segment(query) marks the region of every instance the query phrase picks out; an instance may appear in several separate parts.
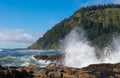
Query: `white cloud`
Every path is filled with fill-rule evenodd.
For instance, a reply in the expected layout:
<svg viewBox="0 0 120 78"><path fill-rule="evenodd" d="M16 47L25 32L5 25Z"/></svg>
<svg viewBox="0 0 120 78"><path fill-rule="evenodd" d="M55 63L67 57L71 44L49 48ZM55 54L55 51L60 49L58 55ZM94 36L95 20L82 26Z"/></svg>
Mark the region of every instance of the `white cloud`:
<svg viewBox="0 0 120 78"><path fill-rule="evenodd" d="M120 0L112 0L112 2L116 4L120 4Z"/></svg>
<svg viewBox="0 0 120 78"><path fill-rule="evenodd" d="M11 29L3 29L1 30L0 31L0 48L20 48L18 47L22 48L20 47L26 47L34 43L41 35L42 34L38 34L38 33L33 35L26 33L22 30L20 29L13 30Z"/></svg>

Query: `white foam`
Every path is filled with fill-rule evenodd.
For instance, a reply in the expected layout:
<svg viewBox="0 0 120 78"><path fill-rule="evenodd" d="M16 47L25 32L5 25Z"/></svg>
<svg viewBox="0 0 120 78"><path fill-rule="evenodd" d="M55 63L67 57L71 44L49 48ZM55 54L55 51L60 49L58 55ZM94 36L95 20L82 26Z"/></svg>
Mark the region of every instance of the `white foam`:
<svg viewBox="0 0 120 78"><path fill-rule="evenodd" d="M28 62L24 62L24 63L20 65L22 66L29 66L31 64Z"/></svg>
<svg viewBox="0 0 120 78"><path fill-rule="evenodd" d="M38 62L41 66L42 67L43 67L47 66L52 62L44 60L39 60Z"/></svg>
<svg viewBox="0 0 120 78"><path fill-rule="evenodd" d="M74 30L69 33L71 34L68 34L62 43L63 49L65 53L64 65L72 67L75 67L80 68L85 67L91 64L106 63L116 63L120 62L120 37L118 37L114 39L113 38L113 42L112 46L116 47L115 48L113 51L111 47L106 47L104 51L103 49L103 52L100 58L98 60L98 56L96 56L95 48L89 45L90 44L84 36L84 33L81 29L80 31L82 32L79 32L79 30L77 30L81 28L75 28L76 29L72 29Z"/></svg>

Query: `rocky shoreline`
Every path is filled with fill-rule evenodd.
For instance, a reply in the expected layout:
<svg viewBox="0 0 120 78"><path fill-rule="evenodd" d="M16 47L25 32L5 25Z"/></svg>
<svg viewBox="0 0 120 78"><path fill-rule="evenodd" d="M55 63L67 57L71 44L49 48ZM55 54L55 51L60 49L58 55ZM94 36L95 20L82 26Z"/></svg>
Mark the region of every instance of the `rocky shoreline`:
<svg viewBox="0 0 120 78"><path fill-rule="evenodd" d="M1 66L0 64L0 78L120 78L120 63L116 63L118 64L94 64L84 68L76 68L64 66L57 66L59 67L53 66L48 66L44 67L36 66L9 66L11 67L5 66Z"/></svg>

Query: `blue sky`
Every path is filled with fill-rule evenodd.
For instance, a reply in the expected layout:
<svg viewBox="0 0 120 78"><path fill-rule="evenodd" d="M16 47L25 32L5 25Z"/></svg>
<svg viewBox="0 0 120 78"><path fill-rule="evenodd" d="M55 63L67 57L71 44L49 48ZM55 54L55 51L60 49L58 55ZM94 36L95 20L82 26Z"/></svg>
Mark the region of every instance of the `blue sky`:
<svg viewBox="0 0 120 78"><path fill-rule="evenodd" d="M34 42L42 35L48 30L52 28L53 26L61 21L66 18L67 18L72 15L75 11L83 6L97 5L100 4L116 3L120 3L120 0L0 0L0 47L3 48L11 48L22 47L26 47ZM4 36L5 34L6 36L6 37Z"/></svg>

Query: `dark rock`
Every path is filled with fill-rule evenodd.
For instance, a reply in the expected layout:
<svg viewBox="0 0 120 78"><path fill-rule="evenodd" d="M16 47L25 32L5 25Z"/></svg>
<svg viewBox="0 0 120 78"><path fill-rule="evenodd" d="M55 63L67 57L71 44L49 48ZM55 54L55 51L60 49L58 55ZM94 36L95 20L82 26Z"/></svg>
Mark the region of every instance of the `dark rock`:
<svg viewBox="0 0 120 78"><path fill-rule="evenodd" d="M0 71L0 78L6 78L5 74L3 73L5 72Z"/></svg>
<svg viewBox="0 0 120 78"><path fill-rule="evenodd" d="M84 68L76 68L64 66L58 66L60 67L53 66L49 66L43 67L35 66L31 67L33 66L23 67L20 66L16 67L18 66L11 67L7 67L1 66L0 68L4 68L5 69L1 69L0 72L0 78L120 78L120 63L116 64L94 64ZM35 70L40 70L36 72L34 72L32 71Z"/></svg>
<svg viewBox="0 0 120 78"><path fill-rule="evenodd" d="M34 78L35 77L46 78L47 76L47 70L46 69L42 69L41 71L33 73Z"/></svg>
<svg viewBox="0 0 120 78"><path fill-rule="evenodd" d="M26 66L25 69L32 70L38 69L37 70L42 68L39 66L31 65L33 66Z"/></svg>
<svg viewBox="0 0 120 78"><path fill-rule="evenodd" d="M9 68L6 67L2 67L4 66L0 65L0 70L7 70Z"/></svg>
<svg viewBox="0 0 120 78"><path fill-rule="evenodd" d="M1 63L0 65L0 69L2 67Z"/></svg>
<svg viewBox="0 0 120 78"><path fill-rule="evenodd" d="M21 76L24 76L21 78L25 78L29 76L26 70L21 70L20 73Z"/></svg>
<svg viewBox="0 0 120 78"><path fill-rule="evenodd" d="M52 61L59 60L63 57L63 54L59 54L55 55L50 55L52 56L44 55L35 55L34 57L39 60L48 60Z"/></svg>
<svg viewBox="0 0 120 78"><path fill-rule="evenodd" d="M52 62L48 65L50 66L54 66L58 67L59 66L63 66L63 64L64 54L62 52L61 54L53 55L50 56L46 55L36 55L35 56L34 55L35 59L40 60L45 60L47 62L48 61Z"/></svg>
<svg viewBox="0 0 120 78"><path fill-rule="evenodd" d="M59 72L51 72L47 75L51 78L63 78L63 74Z"/></svg>

